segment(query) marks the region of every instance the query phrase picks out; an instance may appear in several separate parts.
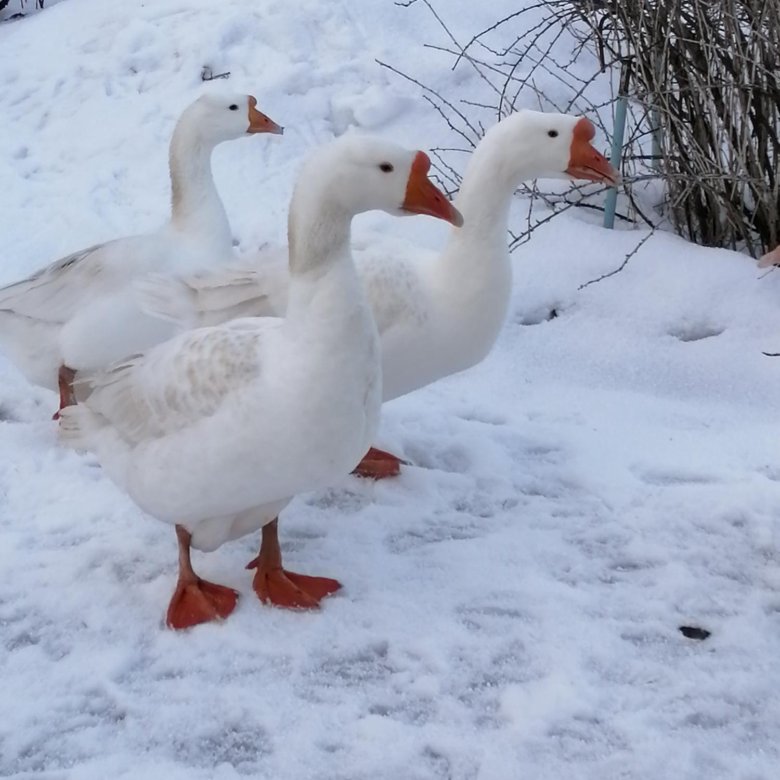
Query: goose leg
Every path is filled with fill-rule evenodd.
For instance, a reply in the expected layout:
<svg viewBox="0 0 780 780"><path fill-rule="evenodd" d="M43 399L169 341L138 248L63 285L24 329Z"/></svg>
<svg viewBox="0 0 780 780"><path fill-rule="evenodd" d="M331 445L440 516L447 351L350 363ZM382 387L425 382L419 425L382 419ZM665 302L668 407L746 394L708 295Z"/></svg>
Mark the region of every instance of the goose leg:
<svg viewBox="0 0 780 780"><path fill-rule="evenodd" d="M192 567L190 555L191 534L180 525L175 525L179 549L179 576L176 588L168 608L166 622L169 628L178 629L188 628L202 623L226 618L235 608L238 596L237 592L233 589L203 580L196 575Z"/></svg>
<svg viewBox="0 0 780 780"><path fill-rule="evenodd" d="M398 476L400 472L401 465L409 465L408 463L388 452L372 447L369 450L352 473L359 476L376 480Z"/></svg>
<svg viewBox="0 0 780 780"><path fill-rule="evenodd" d="M73 388L73 381L76 375L76 371L64 365L61 365L58 372L58 385L60 397L60 404L59 408L52 418L54 420L58 420L62 409L76 404Z"/></svg>
<svg viewBox="0 0 780 780"><path fill-rule="evenodd" d="M253 581L253 588L262 602L286 608L317 608L321 599L339 589L341 585L336 579L303 575L285 570L282 566L282 558L278 538L278 517L264 527L262 531L262 540L259 555L246 566L247 569L256 569Z"/></svg>

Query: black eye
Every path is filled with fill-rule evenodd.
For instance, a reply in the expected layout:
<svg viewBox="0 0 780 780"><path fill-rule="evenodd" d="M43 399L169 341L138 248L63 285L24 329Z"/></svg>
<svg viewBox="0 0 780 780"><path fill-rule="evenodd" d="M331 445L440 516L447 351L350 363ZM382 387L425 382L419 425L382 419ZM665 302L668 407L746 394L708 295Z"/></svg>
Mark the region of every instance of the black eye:
<svg viewBox="0 0 780 780"><path fill-rule="evenodd" d="M549 130L548 133L547 133L550 138L556 138L558 135L558 131L556 130Z"/></svg>
<svg viewBox="0 0 780 780"><path fill-rule="evenodd" d="M229 106L229 110L234 111L238 110L239 106L236 104L232 104Z"/></svg>
<svg viewBox="0 0 780 780"><path fill-rule="evenodd" d="M394 169L393 165L387 162L384 162L379 165L379 168L382 172L387 173L392 172Z"/></svg>

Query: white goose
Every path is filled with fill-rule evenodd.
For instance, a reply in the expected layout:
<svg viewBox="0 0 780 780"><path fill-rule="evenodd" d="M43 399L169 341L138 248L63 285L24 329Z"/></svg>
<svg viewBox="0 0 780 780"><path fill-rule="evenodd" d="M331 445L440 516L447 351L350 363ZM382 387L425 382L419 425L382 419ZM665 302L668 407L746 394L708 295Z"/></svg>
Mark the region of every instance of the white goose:
<svg viewBox="0 0 780 780"><path fill-rule="evenodd" d="M151 272L190 272L233 260L230 226L212 177L211 154L216 145L252 133L282 133L282 129L256 108L256 100L253 96L220 94L202 96L183 111L172 136L169 155L172 196L171 220L156 232L118 239L84 249L59 260L23 280L0 289L0 346L32 383L60 391L60 408L72 402L71 384L75 370L95 369L170 337L176 331L168 324L144 314L136 303L131 281Z"/></svg>
<svg viewBox="0 0 780 780"><path fill-rule="evenodd" d="M506 317L512 285L512 269L507 247L508 215L513 194L521 181L539 177L577 179L615 184L619 174L591 144L596 131L589 119L562 114L521 111L502 120L488 131L470 158L455 204L465 217L465 228L453 231L444 251L437 255L412 246L385 242L357 253L356 260L381 337L383 366L383 401L388 401L478 363L490 352ZM249 313L281 314L286 306L288 277L283 262L283 250L272 250L242 261L241 266L183 278L175 277L142 292L148 311L177 320L185 326L214 323ZM398 474L400 459L373 447L356 471L375 478Z"/></svg>
<svg viewBox="0 0 780 780"><path fill-rule="evenodd" d="M381 364L377 331L350 255L350 226L353 215L370 209L434 215L460 225L462 217L428 179L429 158L378 139L346 136L321 150L301 169L289 213L289 303L285 318L248 318L185 333L104 372L76 378L77 391L86 384L87 399L62 411L61 430L64 441L94 450L107 473L149 514L176 526L179 543L179 581L168 611L168 625L179 629L229 614L236 603L236 591L197 578L190 563L190 544L205 551L264 526L253 586L260 599L284 606L311 607L340 586L336 580L299 575L282 569L275 518L296 493L325 486L353 468L375 435L381 403Z"/></svg>

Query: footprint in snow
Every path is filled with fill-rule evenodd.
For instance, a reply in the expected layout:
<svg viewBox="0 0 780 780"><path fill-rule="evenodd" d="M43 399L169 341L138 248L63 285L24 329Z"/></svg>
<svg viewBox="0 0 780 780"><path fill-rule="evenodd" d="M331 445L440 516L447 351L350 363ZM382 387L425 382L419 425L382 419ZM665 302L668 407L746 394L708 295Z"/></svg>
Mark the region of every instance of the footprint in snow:
<svg viewBox="0 0 780 780"><path fill-rule="evenodd" d="M451 473L468 473L473 465L471 452L464 446L456 444L443 445L432 440L430 442L411 444L406 447L407 459L416 466L420 468L443 471Z"/></svg>
<svg viewBox="0 0 780 780"><path fill-rule="evenodd" d="M558 307L545 305L540 307L523 312L518 312L515 317L515 322L523 326L529 326L536 325L551 321L559 317L559 311Z"/></svg>
<svg viewBox="0 0 780 780"><path fill-rule="evenodd" d="M684 626L679 626L679 630L684 637L700 641L706 640L711 634L711 632L703 628L694 626L682 625Z"/></svg>
<svg viewBox="0 0 780 780"><path fill-rule="evenodd" d="M393 553L402 554L414 549L433 544L444 542L470 540L484 535L484 529L479 529L475 525L467 523L442 525L441 519L437 519L436 525L426 526L420 525L406 532L389 535L385 539L385 546Z"/></svg>
<svg viewBox="0 0 780 780"><path fill-rule="evenodd" d="M715 337L720 335L725 331L725 327L720 327L705 323L681 323L676 326L669 329L668 334L683 342L693 342Z"/></svg>
<svg viewBox="0 0 780 780"><path fill-rule="evenodd" d="M715 484L723 480L718 476L680 470L674 470L633 468L632 471L637 477L648 485L666 487L690 485L700 485Z"/></svg>

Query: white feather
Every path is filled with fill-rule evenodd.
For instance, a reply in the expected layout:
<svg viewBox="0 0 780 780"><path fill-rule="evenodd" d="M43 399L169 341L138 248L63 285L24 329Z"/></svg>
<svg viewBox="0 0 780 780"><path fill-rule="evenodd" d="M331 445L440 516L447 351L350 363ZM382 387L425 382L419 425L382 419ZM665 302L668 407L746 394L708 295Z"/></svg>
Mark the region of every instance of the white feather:
<svg viewBox="0 0 780 780"><path fill-rule="evenodd" d="M76 388L83 401L63 413L63 441L93 450L109 475L146 511L165 522L181 524L192 533L192 544L207 550L270 522L296 493L322 487L348 473L366 451L377 429L381 399L381 374L378 335L349 253L349 216L374 206L396 212L404 199L414 154L377 140L341 138L303 168L291 209L291 231L295 238L288 310L285 318L247 318L189 331L99 372L80 375ZM141 287L148 305L176 315L196 299L225 301L220 290L205 288L197 280L177 286L151 277ZM389 159L395 164L393 176L382 174L380 164ZM232 277L240 290L248 277Z"/></svg>
<svg viewBox="0 0 780 780"><path fill-rule="evenodd" d="M466 220L463 228L455 229L442 253L429 252L404 241L375 236L366 248L355 249L355 261L381 337L383 365L383 400L390 400L480 362L490 351L506 318L512 284L512 269L507 248L507 221L513 194L521 181L537 177L568 178L575 128L581 117L525 111L506 118L488 131L472 156L463 179L463 186L455 202ZM219 270L183 279L183 288L198 288L199 294L186 297L187 318L181 317L183 293L157 307L157 311L185 323L214 324L240 314L281 314L286 310L288 274L279 261L285 249L265 250L243 260L244 271L233 269L229 274ZM219 295L205 296L203 290L218 291ZM215 308L222 301L224 309Z"/></svg>
<svg viewBox="0 0 780 780"><path fill-rule="evenodd" d="M153 233L122 238L80 250L49 265L28 278L0 289L0 346L31 381L56 390L58 369L63 364L77 371L99 368L131 352L143 350L177 332L174 325L144 314L137 301L132 281L151 273L189 273L233 260L232 240L229 224L211 175L210 160L212 149L219 143L244 136L249 128L247 113L228 110L230 104L241 99L249 109L249 96L205 96L191 104L179 119L170 144L170 159L173 201L170 221Z"/></svg>

